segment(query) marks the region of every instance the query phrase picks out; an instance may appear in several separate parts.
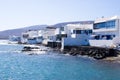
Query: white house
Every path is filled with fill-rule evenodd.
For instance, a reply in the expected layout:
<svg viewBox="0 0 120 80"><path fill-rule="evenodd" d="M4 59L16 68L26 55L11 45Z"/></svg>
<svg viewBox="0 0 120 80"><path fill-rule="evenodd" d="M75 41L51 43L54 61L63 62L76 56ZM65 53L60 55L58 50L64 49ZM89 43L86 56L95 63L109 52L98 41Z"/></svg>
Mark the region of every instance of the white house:
<svg viewBox="0 0 120 80"><path fill-rule="evenodd" d="M20 43L21 42L21 38L18 36L12 35L14 36L9 36L9 43Z"/></svg>
<svg viewBox="0 0 120 80"><path fill-rule="evenodd" d="M86 24L88 23L84 24L69 24L64 27L64 31L61 33L64 33L68 35L68 36L71 35L71 30L78 29L76 28L81 29L93 29L93 24L89 23L91 24Z"/></svg>
<svg viewBox="0 0 120 80"><path fill-rule="evenodd" d="M62 40L62 45L61 49L63 50L65 46L78 46L85 45L89 45L89 40L90 36L92 33L93 24L69 24L64 27L64 31L63 31L60 33L65 35L66 33L66 37L63 37Z"/></svg>
<svg viewBox="0 0 120 80"><path fill-rule="evenodd" d="M93 46L110 46L120 44L120 40L119 42L120 38L120 18L117 16L113 16L115 17L103 18L102 18L95 20L93 27L93 34L91 38L93 40L90 40L90 45Z"/></svg>
<svg viewBox="0 0 120 80"><path fill-rule="evenodd" d="M44 39L42 43L45 45L47 45L49 41L53 41L52 42L56 41L56 28L52 27L47 27L44 31L42 35L43 35L43 39Z"/></svg>
<svg viewBox="0 0 120 80"><path fill-rule="evenodd" d="M39 33L42 31L37 30L39 31L35 30L29 30L31 31L24 32L22 33L21 40L22 43L35 44L43 42L42 41L42 35Z"/></svg>

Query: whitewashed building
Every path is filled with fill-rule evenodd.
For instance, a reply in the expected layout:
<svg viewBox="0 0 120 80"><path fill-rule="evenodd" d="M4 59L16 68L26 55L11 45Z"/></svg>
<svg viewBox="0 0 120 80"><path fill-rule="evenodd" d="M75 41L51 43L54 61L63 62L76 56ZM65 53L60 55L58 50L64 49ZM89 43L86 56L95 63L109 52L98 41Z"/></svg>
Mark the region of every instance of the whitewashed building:
<svg viewBox="0 0 120 80"><path fill-rule="evenodd" d="M56 40L56 35L57 31L56 33L56 28L52 27L47 27L44 31L42 35L43 35L43 39L44 39L42 43L45 45L49 44L48 43L48 42L52 41L50 42L55 42Z"/></svg>
<svg viewBox="0 0 120 80"><path fill-rule="evenodd" d="M41 43L43 39L42 40L42 35L40 33L42 32L40 30L36 31L38 30L29 30L31 31L24 32L22 33L21 40L22 43L34 44Z"/></svg>
<svg viewBox="0 0 120 80"><path fill-rule="evenodd" d="M9 36L9 43L20 43L21 42L21 38L19 36L11 35L13 36Z"/></svg>
<svg viewBox="0 0 120 80"><path fill-rule="evenodd" d="M91 33L92 35L93 24L69 24L64 27L64 31L61 32L61 34L65 35L66 33L66 37L63 37L61 42L62 44L61 50L62 49L63 51L65 45L66 46L78 46L85 45L89 45L89 40Z"/></svg>
<svg viewBox="0 0 120 80"><path fill-rule="evenodd" d="M102 18L95 20L93 27L93 35L91 37L92 40L90 40L90 45L93 46L111 46L120 44L120 18L117 16L113 16L115 17L103 18Z"/></svg>

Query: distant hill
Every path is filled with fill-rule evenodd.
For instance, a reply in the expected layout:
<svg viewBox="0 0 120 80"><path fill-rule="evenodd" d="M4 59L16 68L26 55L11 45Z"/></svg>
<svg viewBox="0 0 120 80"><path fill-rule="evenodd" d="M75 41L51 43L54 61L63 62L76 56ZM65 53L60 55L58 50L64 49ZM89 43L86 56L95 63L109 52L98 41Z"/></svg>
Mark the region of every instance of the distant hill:
<svg viewBox="0 0 120 80"><path fill-rule="evenodd" d="M33 25L35 26L23 27L25 28L12 29L10 30L0 31L0 39L8 39L9 35L13 35L20 36L22 32L30 30L35 30L46 29L44 28L48 27L48 25ZM94 22L92 21L77 21L73 22L65 22L52 25L50 25L57 28L58 27L62 27L68 24L90 24Z"/></svg>
<svg viewBox="0 0 120 80"><path fill-rule="evenodd" d="M72 22L68 22L58 23L52 26L58 27L62 27L68 24L91 24L95 22L93 21L76 21Z"/></svg>
<svg viewBox="0 0 120 80"><path fill-rule="evenodd" d="M35 26L31 26L23 28L13 29L2 31L0 31L0 39L7 39L9 36L10 35L20 36L22 32L24 32L30 30L37 30L44 29L44 28L48 26L46 25L33 25Z"/></svg>

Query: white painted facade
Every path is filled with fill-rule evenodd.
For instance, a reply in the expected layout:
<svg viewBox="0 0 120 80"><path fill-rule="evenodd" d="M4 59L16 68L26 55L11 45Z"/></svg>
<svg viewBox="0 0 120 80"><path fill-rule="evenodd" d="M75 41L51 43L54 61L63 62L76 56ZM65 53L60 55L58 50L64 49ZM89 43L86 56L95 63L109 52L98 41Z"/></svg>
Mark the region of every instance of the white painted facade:
<svg viewBox="0 0 120 80"><path fill-rule="evenodd" d="M92 33L93 24L75 24L77 25L73 24L73 26L71 23L70 25L66 25L64 28L64 32L62 31L63 34L67 34L67 37L63 37L61 42L62 44L61 50L65 49L64 48L64 46L79 46L83 45L81 46L85 45L89 45L89 40L90 36Z"/></svg>
<svg viewBox="0 0 120 80"><path fill-rule="evenodd" d="M95 32L95 34L114 34L119 37L120 37L120 18L117 16L113 16L115 17L106 18L102 18L95 20L94 24L98 23L107 22L113 20L115 20L115 27L113 28L105 28L97 29L93 29L93 32Z"/></svg>
<svg viewBox="0 0 120 80"><path fill-rule="evenodd" d="M55 29L45 29L43 33L43 38L46 39L50 36L54 36L55 34Z"/></svg>
<svg viewBox="0 0 120 80"><path fill-rule="evenodd" d="M69 24L64 27L64 31L63 31L60 33L67 34L67 36L71 36L71 32L76 29L93 29L93 24Z"/></svg>
<svg viewBox="0 0 120 80"><path fill-rule="evenodd" d="M28 40L29 39L31 39L38 36L38 31L26 31L28 32L23 32L21 38L21 42L24 43L29 43Z"/></svg>
<svg viewBox="0 0 120 80"><path fill-rule="evenodd" d="M21 38L18 36L12 35L14 36L9 36L9 43L20 43L21 42Z"/></svg>
<svg viewBox="0 0 120 80"><path fill-rule="evenodd" d="M71 34L71 37L63 38L64 42L64 46L78 46L85 45L89 45L89 35L83 34L79 35L81 34Z"/></svg>
<svg viewBox="0 0 120 80"><path fill-rule="evenodd" d="M113 46L113 41L111 40L89 40L90 46L97 46L102 47L100 46L105 47L113 47L114 45Z"/></svg>
<svg viewBox="0 0 120 80"><path fill-rule="evenodd" d="M47 45L49 41L54 41L52 42L56 41L56 34L60 33L58 31L60 30L56 31L58 29L54 28L46 28L43 33L43 39L44 39L42 43L42 44Z"/></svg>
<svg viewBox="0 0 120 80"><path fill-rule="evenodd" d="M39 31L29 31L22 33L21 42L24 43L32 44L41 43L43 39L42 38L42 30L37 30Z"/></svg>
<svg viewBox="0 0 120 80"><path fill-rule="evenodd" d="M116 42L115 39L116 38L120 38L120 18L117 16L113 16L115 17L106 18L102 18L95 20L93 28L93 32L94 34L92 36L92 40L90 40L90 45L93 46L104 46L102 45L107 46L111 46L116 45L115 41ZM116 44L120 44L120 43L118 43Z"/></svg>

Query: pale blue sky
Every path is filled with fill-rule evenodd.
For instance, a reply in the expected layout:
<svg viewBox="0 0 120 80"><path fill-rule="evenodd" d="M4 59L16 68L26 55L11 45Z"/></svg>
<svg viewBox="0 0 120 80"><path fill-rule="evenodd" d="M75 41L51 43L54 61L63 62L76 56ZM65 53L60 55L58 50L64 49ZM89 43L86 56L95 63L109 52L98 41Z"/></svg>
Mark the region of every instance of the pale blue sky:
<svg viewBox="0 0 120 80"><path fill-rule="evenodd" d="M100 17L104 16L107 17L116 15L120 15L120 0L0 0L0 31L3 30L10 29L19 28L27 26L43 24L49 24L47 25L55 24L60 22L77 21L89 20L93 20Z"/></svg>

